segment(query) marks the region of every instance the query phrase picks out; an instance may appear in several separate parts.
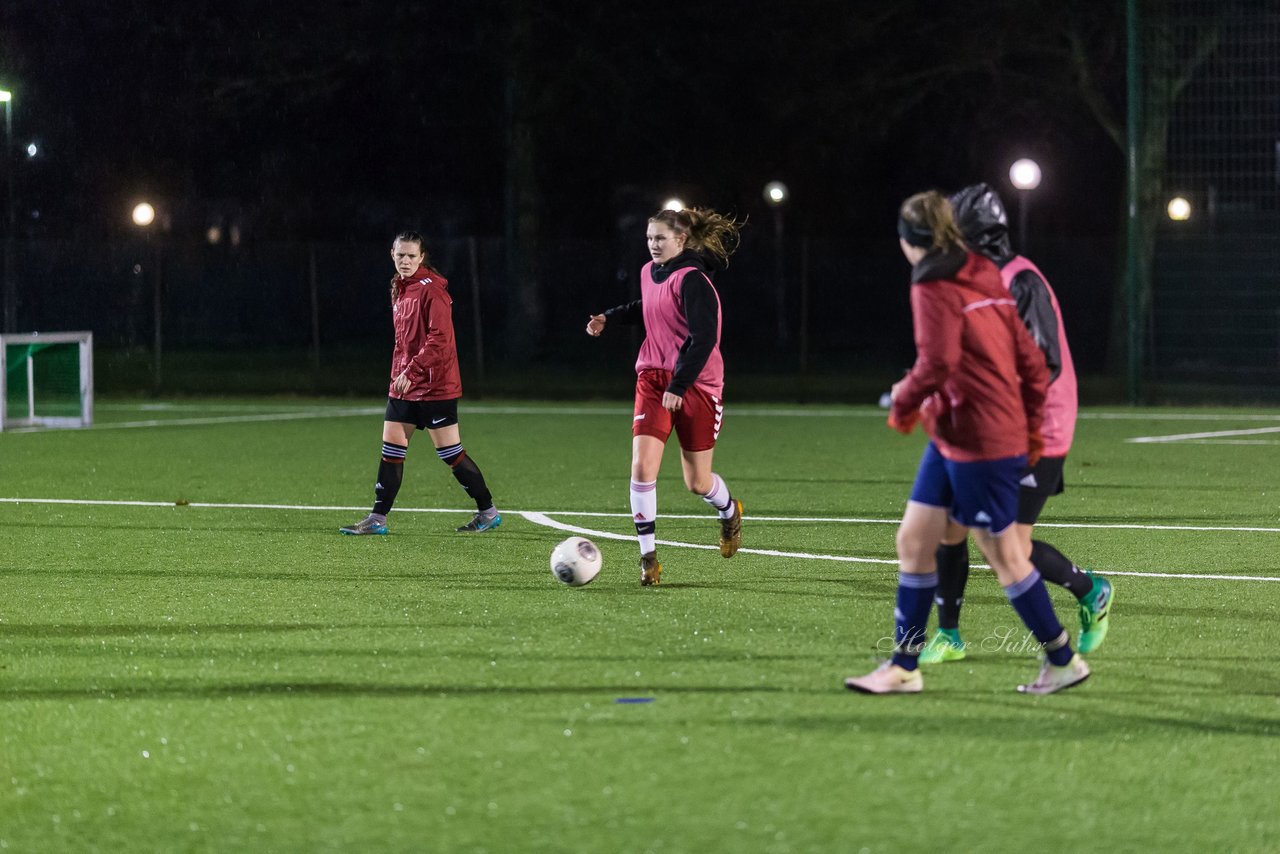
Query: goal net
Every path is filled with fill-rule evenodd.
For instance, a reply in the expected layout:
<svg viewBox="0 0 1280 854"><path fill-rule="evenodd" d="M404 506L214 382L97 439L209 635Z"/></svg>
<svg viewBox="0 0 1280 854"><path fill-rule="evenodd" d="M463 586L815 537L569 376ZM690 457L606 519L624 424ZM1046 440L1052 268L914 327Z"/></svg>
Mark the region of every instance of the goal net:
<svg viewBox="0 0 1280 854"><path fill-rule="evenodd" d="M92 420L93 397L92 332L0 334L0 431L24 428L74 428L91 426Z"/></svg>

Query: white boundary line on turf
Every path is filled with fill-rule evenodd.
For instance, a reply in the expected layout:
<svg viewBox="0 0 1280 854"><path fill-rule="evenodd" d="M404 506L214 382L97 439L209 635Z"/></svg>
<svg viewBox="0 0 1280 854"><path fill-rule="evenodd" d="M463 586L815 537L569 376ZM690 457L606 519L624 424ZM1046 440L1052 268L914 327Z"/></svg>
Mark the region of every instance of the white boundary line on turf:
<svg viewBox="0 0 1280 854"><path fill-rule="evenodd" d="M1036 527L1075 529L1123 529L1149 531L1189 531L1212 532L1280 533L1280 527L1164 525L1142 525L1134 523L1040 523ZM184 506L207 509L251 509L305 511L367 511L367 505L335 505L205 502L192 502ZM176 507L175 501L161 501L0 497L0 504L46 504L104 506ZM867 524L898 525L900 518L883 519L848 517L744 516L747 521L778 523ZM523 511L511 509L506 512L522 515L530 513L545 517L549 515L598 518L630 518L629 514L595 511ZM464 513L473 512L465 508L421 508L397 507L395 512L412 513ZM662 514L662 518L672 520L706 520L707 514Z"/></svg>
<svg viewBox="0 0 1280 854"><path fill-rule="evenodd" d="M176 507L176 502L121 500L95 500L0 497L0 504L25 504L149 507ZM532 523L558 530L612 540L631 541L633 536L577 526L555 521L546 512L509 510ZM245 503L214 503L192 502L187 507L207 509L262 509L320 511L363 511L367 506L321 505L292 505ZM1280 577L1191 573L1168 573L1107 570L1106 575L1148 578L1280 582ZM811 560L886 565L897 565L897 560L747 548L742 548L740 553ZM1053 527L1108 527L1147 530L1208 530L1262 532L1276 532L1280 529L1254 528L1194 528L1166 526L1110 525L1079 526L1058 524ZM463 508L397 508L397 512L414 513L467 513ZM658 544L674 547L710 550L718 546L659 539ZM560 515L614 518L630 518L625 514L571 511ZM896 523L896 520L867 520L833 518L824 520L831 522L861 522L881 524ZM798 517L756 517L743 517L755 521L787 521ZM669 515L663 518L706 519L705 515ZM975 568L990 569L987 565L977 564Z"/></svg>
<svg viewBox="0 0 1280 854"><path fill-rule="evenodd" d="M1137 437L1126 439L1126 443L1161 443L1180 442L1193 440L1216 439L1230 437L1280 433L1280 427L1260 428L1217 431L1169 435Z"/></svg>
<svg viewBox="0 0 1280 854"><path fill-rule="evenodd" d="M167 419L159 418L113 423L99 423L88 429L102 430L233 424L379 415L386 410L381 406L341 407L278 404L266 406L254 414L243 414ZM543 415L614 416L631 413L631 409L615 406L504 405L464 404L461 411L468 415ZM1138 412L1080 412L1079 419L1162 421L1280 421L1280 415L1216 413ZM824 418L884 418L884 410L868 405L845 408L804 407L792 408L735 407L731 411L734 416L751 417ZM236 403L217 403L203 404L154 402L135 404L100 403L103 410L126 411L133 408L140 412L195 411L219 411L252 409L254 404ZM1185 441L1194 442L1198 438L1280 432L1280 428L1252 431L1234 431L1166 437L1154 436L1125 440L1134 443L1151 443ZM23 427L4 432L9 433L62 432L39 428ZM1228 444L1273 444L1265 441L1237 441Z"/></svg>

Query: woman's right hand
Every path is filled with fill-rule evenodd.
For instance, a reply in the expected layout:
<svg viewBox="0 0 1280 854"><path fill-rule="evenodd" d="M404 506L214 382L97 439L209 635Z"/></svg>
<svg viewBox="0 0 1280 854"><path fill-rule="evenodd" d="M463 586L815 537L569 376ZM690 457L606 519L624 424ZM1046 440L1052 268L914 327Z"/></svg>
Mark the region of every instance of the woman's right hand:
<svg viewBox="0 0 1280 854"><path fill-rule="evenodd" d="M599 337L605 326L607 320L604 314L591 316L586 327L587 334L593 337Z"/></svg>

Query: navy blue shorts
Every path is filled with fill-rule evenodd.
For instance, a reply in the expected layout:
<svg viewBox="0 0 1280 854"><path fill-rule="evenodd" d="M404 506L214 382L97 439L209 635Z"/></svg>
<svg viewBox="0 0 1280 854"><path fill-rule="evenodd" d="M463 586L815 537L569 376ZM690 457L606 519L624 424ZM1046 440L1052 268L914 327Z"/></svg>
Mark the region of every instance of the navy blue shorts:
<svg viewBox="0 0 1280 854"><path fill-rule="evenodd" d="M1019 477L1026 469L1026 456L1022 455L995 460L974 462L954 462L943 457L931 441L924 450L910 498L918 503L947 509L951 518L966 527L987 529L997 535L1016 522L1020 488Z"/></svg>

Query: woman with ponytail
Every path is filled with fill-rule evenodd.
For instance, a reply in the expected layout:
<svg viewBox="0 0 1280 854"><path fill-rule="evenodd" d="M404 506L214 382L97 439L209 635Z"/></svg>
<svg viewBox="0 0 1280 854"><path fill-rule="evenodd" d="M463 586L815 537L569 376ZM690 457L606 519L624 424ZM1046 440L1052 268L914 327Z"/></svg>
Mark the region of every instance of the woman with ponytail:
<svg viewBox="0 0 1280 854"><path fill-rule="evenodd" d="M712 468L713 452L722 423L724 368L719 346L721 326L720 298L712 280L716 271L725 268L739 241L739 223L710 209L662 210L649 219L646 237L652 260L641 269L641 299L590 317L585 331L597 338L611 319L626 323L643 322L646 335L636 362L637 380L634 409L630 499L640 550L641 585L659 584L662 570L656 554L657 479L666 442L674 428L680 445L685 486L716 510L720 524L719 550L725 559L734 556L741 544L742 505Z"/></svg>
<svg viewBox="0 0 1280 854"><path fill-rule="evenodd" d="M477 506L472 520L457 528L457 532L478 533L496 529L502 522L480 468L462 447L456 406L462 392L447 280L430 265L420 233L403 232L394 239L391 254L396 273L389 284L395 339L374 505L367 518L338 530L345 535L387 535L386 519L401 486L407 449L415 430L427 430L439 458Z"/></svg>
<svg viewBox="0 0 1280 854"><path fill-rule="evenodd" d="M895 540L900 567L892 658L867 675L844 681L847 688L867 694L914 693L923 689L918 663L938 582L935 555L951 520L970 529L1015 610L1044 650L1045 661L1036 681L1018 687L1024 693L1049 694L1081 683L1090 675L1088 665L1072 648L1040 577L1024 550L1016 528L1020 476L1043 452L1040 430L1049 374L1044 357L1024 325L994 263L966 247L948 199L933 191L908 197L899 210L899 246L911 266L911 301L917 358L909 373L892 388L889 426L905 434L922 422L929 439Z"/></svg>

